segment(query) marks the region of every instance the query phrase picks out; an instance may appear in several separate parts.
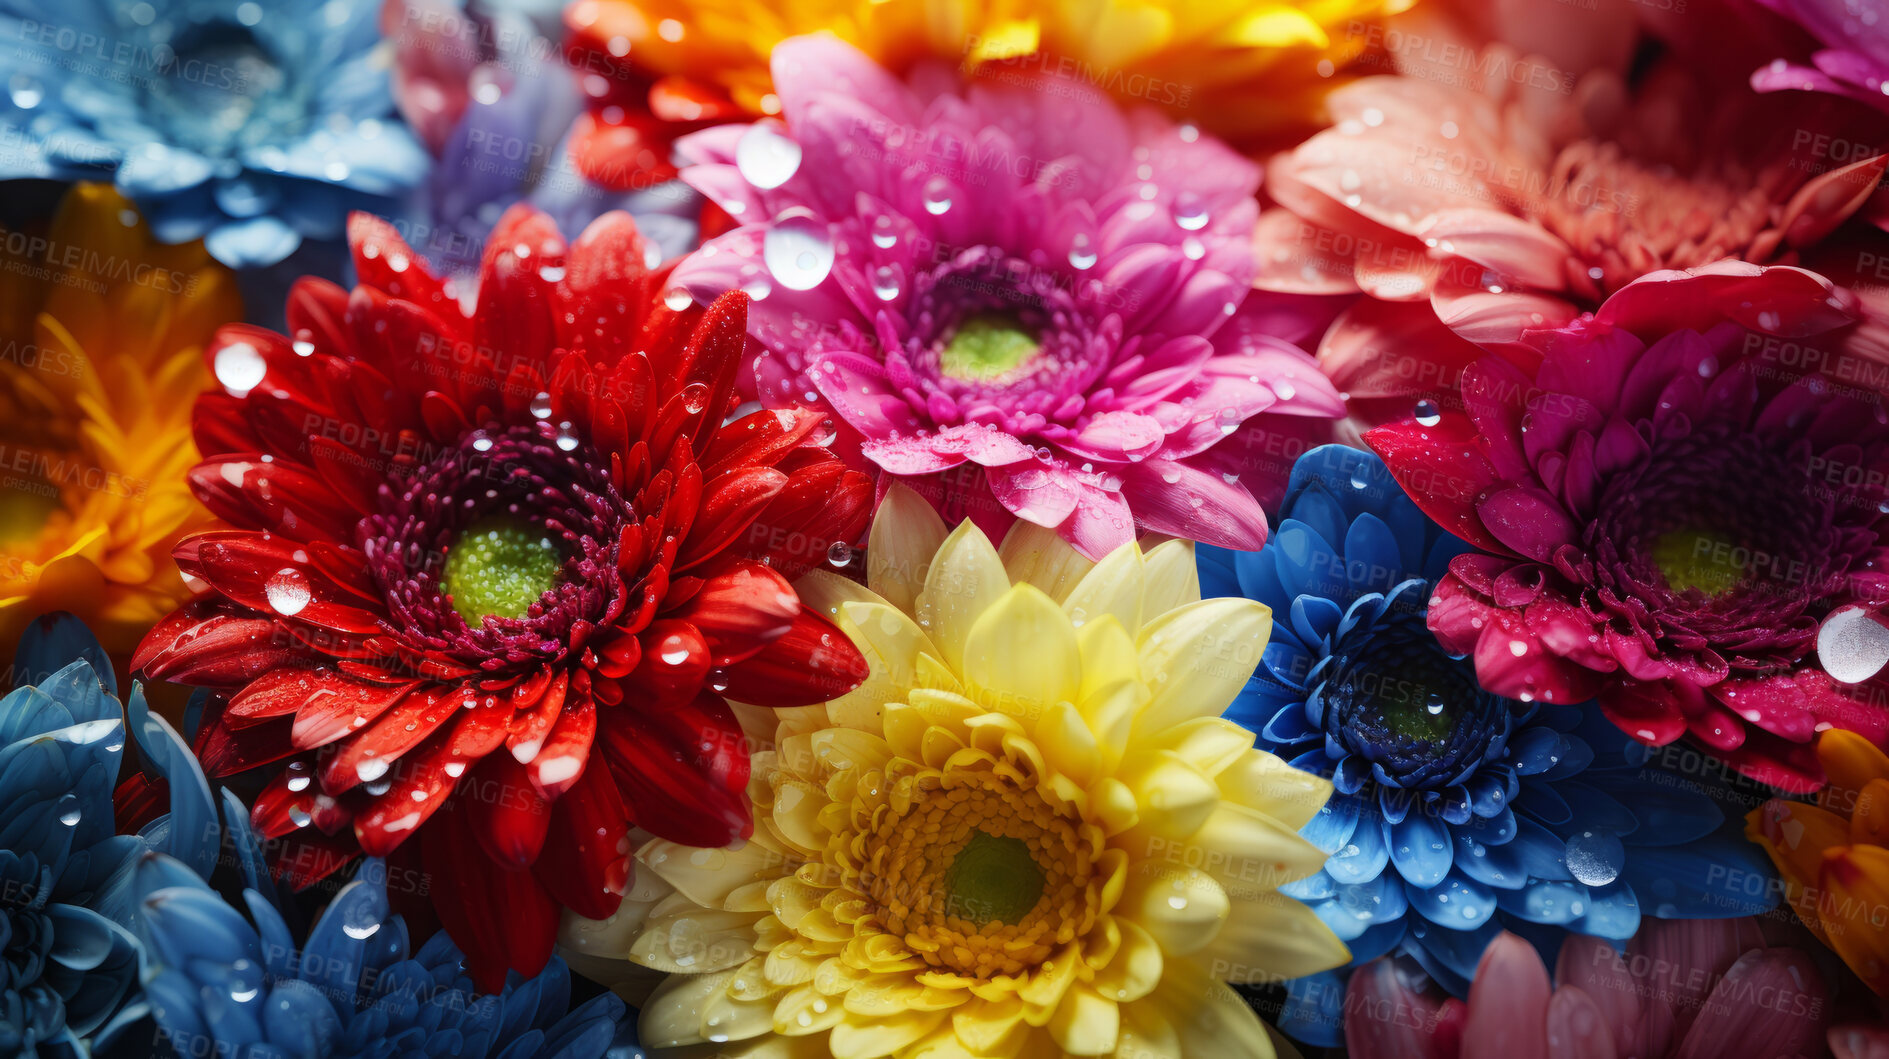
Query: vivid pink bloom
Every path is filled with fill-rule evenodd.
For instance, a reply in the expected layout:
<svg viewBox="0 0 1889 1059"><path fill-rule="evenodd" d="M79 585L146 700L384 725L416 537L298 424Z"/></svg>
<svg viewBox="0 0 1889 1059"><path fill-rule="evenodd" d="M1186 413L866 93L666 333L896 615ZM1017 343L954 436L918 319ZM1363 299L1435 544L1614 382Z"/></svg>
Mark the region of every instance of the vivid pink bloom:
<svg viewBox="0 0 1889 1059"><path fill-rule="evenodd" d="M1846 99L1758 94L1745 83L1752 40L1721 32L1708 50L1683 39L1650 68L1629 77L1628 62L1647 40L1628 11L1604 17L1576 4L1523 5L1561 11L1544 17L1560 38L1550 43L1536 25L1528 38L1553 54L1545 58L1490 43L1459 63L1405 61L1405 75L1373 77L1342 87L1328 99L1334 124L1270 165L1266 192L1280 205L1261 217L1261 289L1365 295L1337 324L1320 350L1321 364L1368 418L1406 415L1416 395L1442 394L1479 347L1514 343L1525 329L1561 326L1635 280L1739 262L1754 266L1755 288L1804 267L1843 287L1855 271L1853 239L1882 237L1857 217L1885 171L1883 119ZM1889 361L1889 298L1843 339L1852 348ZM1743 28L1731 5L1704 0L1682 21L1688 33L1719 20ZM1857 292L1876 300L1873 282ZM1416 360L1394 353L1423 348Z"/></svg>
<svg viewBox="0 0 1889 1059"><path fill-rule="evenodd" d="M893 476L997 530L1016 517L1054 528L1086 554L1099 557L1146 529L1248 550L1264 542L1266 523L1258 498L1282 486L1303 441L1279 436L1342 414L1338 393L1294 342L1316 333L1331 316L1299 299L1249 297L1259 169L1207 135L1146 109L1126 113L1085 86L1034 75L965 84L949 68L926 66L902 82L839 40L809 37L786 41L773 51L773 74L785 121L706 129L678 143L691 164L683 176L745 226L713 240L677 268L676 282L700 299L739 286L755 298L749 322L758 397L771 407L813 403L835 410L847 429L836 451L858 451L884 481Z"/></svg>
<svg viewBox="0 0 1889 1059"><path fill-rule="evenodd" d="M1688 735L1745 774L1789 790L1816 790L1825 780L1811 747L1817 732L1836 726L1880 742L1889 734L1888 681L1840 685L1817 660L1817 623L1845 604L1881 605L1889 589L1889 410L1870 390L1793 367L1823 340L1778 341L1719 314L1724 303L1814 333L1839 329L1850 320L1814 276L1787 269L1792 285L1731 270L1647 280L1626 287L1595 315L1560 329L1529 332L1525 348L1476 360L1462 375L1462 411L1432 408L1364 435L1423 511L1481 551L1455 558L1429 609L1429 625L1445 648L1474 656L1479 681L1495 694L1571 704L1596 696L1610 720L1641 742L1661 746Z"/></svg>
<svg viewBox="0 0 1889 1059"><path fill-rule="evenodd" d="M1794 947L1768 944L1756 920L1647 920L1622 954L1603 939L1572 935L1561 946L1553 987L1540 956L1528 942L1506 931L1489 944L1479 963L1467 1003L1411 988L1413 975L1386 958L1365 965L1350 980L1346 1001L1345 1042L1351 1059L1715 1059L1731 1056L1817 1059L1830 1004L1823 980L1808 954Z"/></svg>

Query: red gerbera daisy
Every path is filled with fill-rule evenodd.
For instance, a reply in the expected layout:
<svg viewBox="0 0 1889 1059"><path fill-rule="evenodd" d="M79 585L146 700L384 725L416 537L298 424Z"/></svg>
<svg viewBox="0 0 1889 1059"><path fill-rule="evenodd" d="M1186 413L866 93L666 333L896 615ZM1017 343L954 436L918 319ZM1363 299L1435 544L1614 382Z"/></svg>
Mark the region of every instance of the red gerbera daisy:
<svg viewBox="0 0 1889 1059"><path fill-rule="evenodd" d="M750 832L747 747L726 698L770 707L817 703L858 684L867 666L845 636L800 604L789 580L864 528L871 485L820 446L821 415L806 411L762 411L728 421L745 333L746 297L732 292L705 310L662 303L668 273L645 264L645 246L626 214L605 215L568 247L547 216L519 206L492 232L472 313L385 222L356 214L349 232L360 285L350 293L317 278L298 281L286 306L291 339L246 324L224 327L207 353L226 391L201 398L193 422L204 461L190 475L195 494L227 525L179 545L179 566L208 590L153 629L133 661L147 675L215 689L198 748L212 775L287 761L256 801L253 820L268 837L294 835L332 866L359 851L415 857L443 924L467 953L481 988L497 989L508 967L534 974L549 956L561 905L593 918L614 912L627 878L626 833L632 825L689 845L718 846Z"/></svg>

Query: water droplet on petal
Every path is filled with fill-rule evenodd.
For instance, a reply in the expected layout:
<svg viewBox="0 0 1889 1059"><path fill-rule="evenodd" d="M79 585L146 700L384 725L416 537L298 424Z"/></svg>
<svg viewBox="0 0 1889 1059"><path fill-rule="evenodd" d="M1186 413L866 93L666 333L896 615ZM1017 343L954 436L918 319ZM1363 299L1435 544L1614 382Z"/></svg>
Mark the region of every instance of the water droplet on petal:
<svg viewBox="0 0 1889 1059"><path fill-rule="evenodd" d="M735 151L735 160L738 171L754 187L765 190L780 187L796 173L803 157L800 145L769 122L760 122L751 126L738 140Z"/></svg>

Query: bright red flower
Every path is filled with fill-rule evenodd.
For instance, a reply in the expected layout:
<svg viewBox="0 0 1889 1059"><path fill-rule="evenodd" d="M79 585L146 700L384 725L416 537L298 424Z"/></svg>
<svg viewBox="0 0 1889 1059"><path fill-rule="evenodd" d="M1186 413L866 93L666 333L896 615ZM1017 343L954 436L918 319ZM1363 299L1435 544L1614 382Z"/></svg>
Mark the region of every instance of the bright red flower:
<svg viewBox="0 0 1889 1059"><path fill-rule="evenodd" d="M133 659L146 675L215 689L197 746L207 771L222 775L286 761L255 802L254 821L268 837L295 836L330 869L359 851L415 857L443 924L467 953L481 988L497 988L508 967L531 975L548 959L561 905L593 918L614 911L627 878L626 833L633 825L685 844L714 847L750 833L745 739L727 700L784 707L828 700L865 678L865 660L821 616L802 608L789 580L862 531L871 499L870 484L817 444L822 417L808 411L760 411L728 422L745 332L746 297L734 292L705 309L671 310L659 300L668 274L645 265L645 246L626 214L605 215L568 247L548 217L519 206L491 233L474 312L383 221L357 214L349 230L360 285L350 293L313 277L297 282L286 309L292 339L247 324L222 328L207 354L226 390L200 398L193 425L205 461L190 473L194 492L228 527L189 537L175 552L181 569L208 591L158 624Z"/></svg>

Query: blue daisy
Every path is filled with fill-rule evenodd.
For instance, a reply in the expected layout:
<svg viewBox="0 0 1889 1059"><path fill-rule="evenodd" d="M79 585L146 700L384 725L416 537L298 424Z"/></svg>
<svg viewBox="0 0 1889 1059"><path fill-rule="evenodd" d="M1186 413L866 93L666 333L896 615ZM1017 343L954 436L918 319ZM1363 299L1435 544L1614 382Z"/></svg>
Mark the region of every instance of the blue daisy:
<svg viewBox="0 0 1889 1059"><path fill-rule="evenodd" d="M532 979L511 973L499 994L477 994L462 953L441 930L414 951L403 918L391 913L386 862L368 858L308 928L295 898L276 887L246 805L224 789L220 830L199 765L180 741L141 744L156 779L172 789L171 812L152 821L139 835L154 850L143 857L126 889L136 895L135 926L146 947L144 997L159 1054L387 1059L397 1056L447 1054L467 1059L644 1059L635 1034L635 1012L612 993L604 992L572 1008L573 975L558 956ZM245 915L210 885L219 850L229 849ZM182 838L220 835L205 848ZM421 886L428 880L402 877L401 886ZM188 722L200 714L201 694L187 715ZM199 793L181 799L174 793L181 788Z"/></svg>
<svg viewBox="0 0 1889 1059"><path fill-rule="evenodd" d="M255 888L244 893L248 918L206 887L176 886L155 891L143 902L156 971L145 985L160 1044L180 1055L273 1055L333 1059L439 1054L510 1059L642 1059L634 1034L634 1018L621 1000L607 991L572 1009L572 975L557 957L528 981L513 971L502 994L476 994L461 953L441 931L413 952L402 918L389 912L386 864L369 858L352 882L339 891L304 937L296 937L283 913Z"/></svg>
<svg viewBox="0 0 1889 1059"><path fill-rule="evenodd" d="M1549 958L1567 930L1621 941L1633 935L1641 916L1719 918L1754 914L1776 904L1774 887L1740 884L1772 874L1763 857L1721 827L1725 818L1712 797L1693 782L1647 766L1647 751L1586 705L1509 700L1480 688L1471 661L1443 650L1425 625L1432 585L1467 545L1443 531L1403 494L1377 456L1332 444L1305 453L1294 466L1276 533L1257 554L1198 547L1203 594L1247 596L1273 609L1273 632L1255 673L1228 716L1258 733L1257 743L1302 769L1331 777L1335 795L1301 833L1331 856L1322 872L1281 890L1307 902L1352 949L1355 965L1398 950L1412 957L1445 988L1463 995L1485 945L1504 928L1534 940ZM1344 970L1290 982L1281 1028L1309 1043L1335 1046L1341 1039Z"/></svg>
<svg viewBox="0 0 1889 1059"><path fill-rule="evenodd" d="M0 114L11 140L0 153L0 177L97 178L108 172L166 243L203 238L214 257L236 268L278 263L306 239L339 239L349 209L387 211L425 176L429 157L394 112L374 0L0 0L0 32L10 44L0 53Z"/></svg>
<svg viewBox="0 0 1889 1059"><path fill-rule="evenodd" d="M139 982L142 954L134 904L145 855L168 848L195 857L205 848L194 830L137 836L117 834L112 794L125 748L127 708L142 754L189 754L163 720L150 713L136 684L122 709L109 658L80 621L67 614L32 621L21 640L10 676L15 689L0 700L0 1055L91 1055L114 1040L143 1014ZM180 784L171 797L172 815L189 820L195 792ZM213 860L215 837L206 846Z"/></svg>

